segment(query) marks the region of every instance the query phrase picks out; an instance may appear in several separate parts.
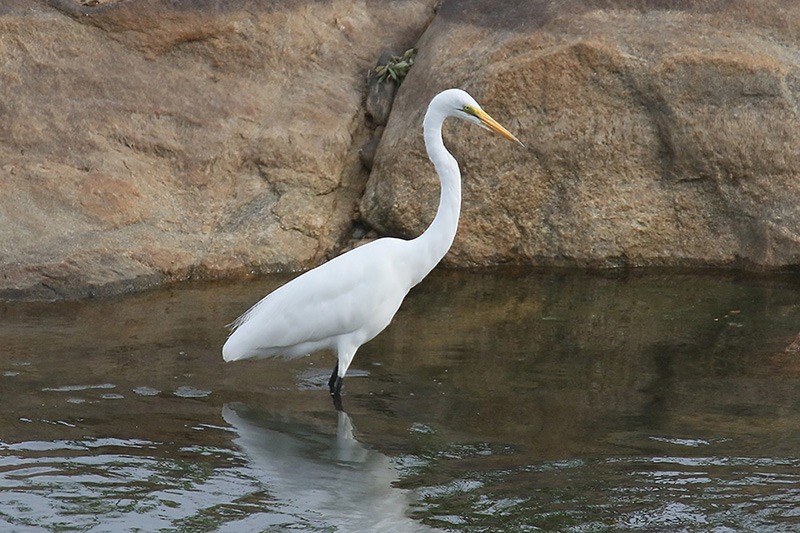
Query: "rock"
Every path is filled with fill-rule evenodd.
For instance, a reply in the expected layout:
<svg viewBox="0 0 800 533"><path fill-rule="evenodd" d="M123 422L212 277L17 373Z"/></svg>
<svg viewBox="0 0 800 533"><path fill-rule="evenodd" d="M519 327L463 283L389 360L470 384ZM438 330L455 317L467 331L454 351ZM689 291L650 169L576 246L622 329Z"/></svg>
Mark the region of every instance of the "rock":
<svg viewBox="0 0 800 533"><path fill-rule="evenodd" d="M371 170L373 165L375 156L377 151L384 128L381 126L376 128L372 136L364 145L359 153L359 157L362 164L367 170Z"/></svg>
<svg viewBox="0 0 800 533"><path fill-rule="evenodd" d="M255 272L306 268L319 262L349 237L353 218L366 178L357 153L370 134L363 122L364 75L381 49L411 47L429 21L435 0L400 0L389 4L351 0L327 2L234 1L224 2L149 0L95 1L51 0L41 3L9 0L0 7L0 54L5 59L0 75L0 298L66 298L116 293L177 279L239 275Z"/></svg>
<svg viewBox="0 0 800 533"><path fill-rule="evenodd" d="M381 126L385 126L388 120L392 105L397 89L397 84L392 81L388 80L381 82L377 74L373 72L368 79L367 95L365 103L365 108L368 116L374 125ZM386 51L380 56L377 66L386 66L395 54L390 51Z"/></svg>
<svg viewBox="0 0 800 533"><path fill-rule="evenodd" d="M689 265L776 269L800 266L800 131L798 119L800 7L792 3L712 2L615 1L570 2L449 0L428 26L437 0L293 2L126 0L6 0L0 7L0 53L4 59L0 87L0 298L69 298L117 293L184 278L228 276L312 267L347 244L358 216L383 233L411 237L423 231L436 209L439 187L422 145L421 118L432 95L446 87L462 86L531 147L527 151L466 124L447 124L446 138L464 173L464 205L459 233L446 262L451 265L530 264L592 266ZM381 50L403 50L418 47L415 65L399 90L367 184L360 157L368 161L364 76Z"/></svg>
<svg viewBox="0 0 800 533"><path fill-rule="evenodd" d="M787 346L784 350L785 353L800 354L800 334L798 334L794 341Z"/></svg>
<svg viewBox="0 0 800 533"><path fill-rule="evenodd" d="M399 91L361 203L362 217L382 233L409 237L418 235L432 219L438 202L438 182L425 154L421 133L422 116L432 95L454 85L470 91L487 111L529 145L528 151L463 122L446 125L445 140L463 169L464 201L459 232L445 263L453 265L488 265L502 263L603 267L661 265L717 266L769 269L796 268L800 263L800 70L799 66L800 3L674 2L665 10L663 2L572 2L464 0L445 2L418 44L416 62Z"/></svg>
<svg viewBox="0 0 800 533"><path fill-rule="evenodd" d="M380 126L385 126L388 120L392 105L397 89L397 85L393 82L379 82L374 75L370 77L368 85L368 96L366 102L366 110L373 124Z"/></svg>

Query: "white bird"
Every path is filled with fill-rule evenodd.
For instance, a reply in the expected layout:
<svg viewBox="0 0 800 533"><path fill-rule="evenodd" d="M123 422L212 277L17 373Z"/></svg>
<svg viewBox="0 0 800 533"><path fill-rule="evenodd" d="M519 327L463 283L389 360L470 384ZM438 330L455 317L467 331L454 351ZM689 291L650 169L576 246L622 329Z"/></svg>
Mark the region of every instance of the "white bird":
<svg viewBox="0 0 800 533"><path fill-rule="evenodd" d="M337 397L341 394L342 381L359 347L373 338L388 326L409 290L420 282L438 263L450 248L457 230L461 201L461 174L456 160L445 148L442 137L442 125L447 117L456 117L486 128L522 145L518 139L488 115L470 95L459 89L448 89L436 95L430 103L423 121L424 139L428 155L439 175L441 187L439 208L434 219L425 232L415 239L382 238L352 250L299 276L269 294L232 323L233 331L221 350L225 361L275 356L296 357L327 349L336 350L339 359L328 383L331 394Z"/></svg>

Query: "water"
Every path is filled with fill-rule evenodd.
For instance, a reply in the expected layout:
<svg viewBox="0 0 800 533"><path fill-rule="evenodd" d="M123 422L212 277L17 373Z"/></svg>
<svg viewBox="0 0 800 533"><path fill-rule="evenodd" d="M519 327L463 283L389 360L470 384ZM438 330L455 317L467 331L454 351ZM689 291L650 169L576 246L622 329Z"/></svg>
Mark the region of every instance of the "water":
<svg viewBox="0 0 800 533"><path fill-rule="evenodd" d="M344 411L336 412L324 387L335 360L327 353L291 361L275 360L223 364L219 351L226 333L222 326L286 278L184 286L112 300L71 303L0 304L0 531L254 531L468 531L658 531L800 531L800 342L800 280L796 277L748 278L739 276L641 273L614 276L510 270L476 273L438 271L412 292L390 328L359 351L345 383Z"/></svg>

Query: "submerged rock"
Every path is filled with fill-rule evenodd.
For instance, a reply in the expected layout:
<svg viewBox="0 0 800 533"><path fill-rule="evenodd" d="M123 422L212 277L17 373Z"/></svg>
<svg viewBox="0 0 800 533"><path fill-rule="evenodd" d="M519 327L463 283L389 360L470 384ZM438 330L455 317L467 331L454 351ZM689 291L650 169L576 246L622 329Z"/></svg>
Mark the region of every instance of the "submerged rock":
<svg viewBox="0 0 800 533"><path fill-rule="evenodd" d="M445 3L421 39L416 63L399 91L360 208L366 221L383 233L409 237L419 234L432 219L438 200L438 182L424 150L419 128L427 103L440 90L456 85L467 89L494 116L529 146L528 151L456 120L444 138L463 168L464 204L459 232L446 262L452 265L487 265L510 262L549 265L609 266L676 265L731 266L760 269L800 266L800 69L797 65L800 5L744 2L673 3L665 10L663 2L571 2L463 0Z"/></svg>

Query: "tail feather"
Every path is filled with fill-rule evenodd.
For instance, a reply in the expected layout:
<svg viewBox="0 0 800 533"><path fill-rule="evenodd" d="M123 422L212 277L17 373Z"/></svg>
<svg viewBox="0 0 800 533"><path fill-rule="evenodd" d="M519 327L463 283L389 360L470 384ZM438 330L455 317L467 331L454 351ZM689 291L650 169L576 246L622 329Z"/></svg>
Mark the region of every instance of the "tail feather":
<svg viewBox="0 0 800 533"><path fill-rule="evenodd" d="M246 337L244 330L240 330L237 326L232 332L224 344L222 350L222 354L224 361L229 362L247 358L252 349L251 344Z"/></svg>

